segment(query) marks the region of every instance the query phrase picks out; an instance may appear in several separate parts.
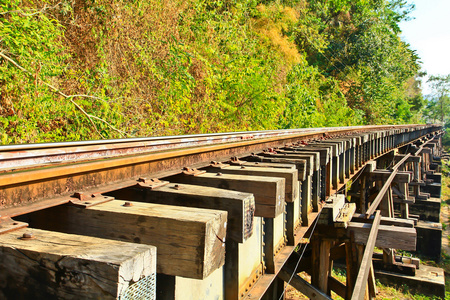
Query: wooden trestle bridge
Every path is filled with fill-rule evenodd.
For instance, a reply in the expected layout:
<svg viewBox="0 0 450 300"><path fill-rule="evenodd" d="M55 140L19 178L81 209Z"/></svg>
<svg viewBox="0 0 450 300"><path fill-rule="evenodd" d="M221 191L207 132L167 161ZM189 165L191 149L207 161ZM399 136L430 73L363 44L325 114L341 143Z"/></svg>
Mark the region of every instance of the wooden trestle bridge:
<svg viewBox="0 0 450 300"><path fill-rule="evenodd" d="M364 126L252 132L44 144L0 146L0 299L249 299L284 299L286 282L311 299L330 299L331 290L345 299L372 299L376 294L376 268L413 275L420 264L415 260L399 256L394 249L413 251L430 248L430 241L420 236L418 226L422 220L433 221L440 203L440 164L442 127L434 125L402 125L398 126ZM338 281L331 272L334 263L346 270L346 283Z"/></svg>

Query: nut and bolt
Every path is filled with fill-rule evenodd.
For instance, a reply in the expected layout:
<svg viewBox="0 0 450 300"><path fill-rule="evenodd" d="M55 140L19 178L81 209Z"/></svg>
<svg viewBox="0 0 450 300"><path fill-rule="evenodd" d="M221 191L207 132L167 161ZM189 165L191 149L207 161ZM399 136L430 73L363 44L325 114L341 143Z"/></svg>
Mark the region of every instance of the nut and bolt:
<svg viewBox="0 0 450 300"><path fill-rule="evenodd" d="M125 202L123 206L126 207L130 207L134 205L130 202Z"/></svg>

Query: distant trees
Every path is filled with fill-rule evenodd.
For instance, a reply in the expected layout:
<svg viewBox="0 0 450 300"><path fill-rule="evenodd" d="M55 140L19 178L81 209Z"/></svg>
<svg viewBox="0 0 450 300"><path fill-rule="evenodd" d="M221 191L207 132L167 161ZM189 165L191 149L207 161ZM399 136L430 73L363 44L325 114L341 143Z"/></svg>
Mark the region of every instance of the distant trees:
<svg viewBox="0 0 450 300"><path fill-rule="evenodd" d="M409 102L420 102L420 99L411 99L421 93L408 96L406 82L417 74L419 70L418 57L414 50L410 49L408 45L399 38L400 31L399 22L408 19L408 14L415 7L402 0L377 0L373 1L357 0L308 0L307 9L304 13L304 18L300 19L296 37L297 44L306 51L309 63L318 67L323 75L333 77L340 81L340 85L350 107L363 113L368 124L399 123L410 121L412 115Z"/></svg>
<svg viewBox="0 0 450 300"><path fill-rule="evenodd" d="M435 122L437 120L444 124L450 120L450 74L446 75L430 76L428 80L432 88L432 92L428 99L428 103L426 108L425 113L429 120L430 121Z"/></svg>

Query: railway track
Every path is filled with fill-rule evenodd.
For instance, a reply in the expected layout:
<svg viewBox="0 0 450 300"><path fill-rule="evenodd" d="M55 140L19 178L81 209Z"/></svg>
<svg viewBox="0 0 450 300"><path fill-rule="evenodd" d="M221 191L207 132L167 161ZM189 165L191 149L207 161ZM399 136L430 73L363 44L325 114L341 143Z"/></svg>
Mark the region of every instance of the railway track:
<svg viewBox="0 0 450 300"><path fill-rule="evenodd" d="M310 297L326 297L331 289L349 299L362 299L370 281L372 252L378 236L382 235L390 249L397 245L409 251L416 234L405 228L406 241L394 243L383 226L387 221L401 227L401 221L392 221L398 212L408 221L409 188L403 184L422 182L439 150L439 139L443 128L433 125L403 125L399 126L365 126L229 133L217 134L79 142L1 146L0 155L0 298L43 298L196 299L278 299L283 293L284 282L288 281ZM347 285L342 286L329 277L331 255L339 243L347 243ZM313 275L311 283L301 281L294 271L308 259L315 267L302 266ZM290 262L298 254L293 250L300 245L308 250L302 264ZM424 197L419 188L413 187L414 197ZM392 195L400 189L405 199L397 201L400 196ZM362 215L353 223L355 211ZM352 244L360 255L351 254ZM373 228L368 232L365 225L371 222ZM400 209L394 209L394 202L400 205ZM379 170L382 164L386 165L385 170Z"/></svg>

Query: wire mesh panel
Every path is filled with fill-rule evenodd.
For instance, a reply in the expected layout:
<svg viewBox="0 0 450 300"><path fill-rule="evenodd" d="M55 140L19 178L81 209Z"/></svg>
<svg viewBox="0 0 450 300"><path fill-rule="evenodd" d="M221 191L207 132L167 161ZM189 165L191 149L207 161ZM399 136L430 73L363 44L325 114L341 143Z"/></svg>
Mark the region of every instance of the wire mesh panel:
<svg viewBox="0 0 450 300"><path fill-rule="evenodd" d="M148 276L147 276L128 287L125 291L120 297L120 300L156 300L156 273L154 273Z"/></svg>

